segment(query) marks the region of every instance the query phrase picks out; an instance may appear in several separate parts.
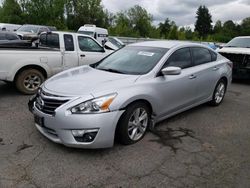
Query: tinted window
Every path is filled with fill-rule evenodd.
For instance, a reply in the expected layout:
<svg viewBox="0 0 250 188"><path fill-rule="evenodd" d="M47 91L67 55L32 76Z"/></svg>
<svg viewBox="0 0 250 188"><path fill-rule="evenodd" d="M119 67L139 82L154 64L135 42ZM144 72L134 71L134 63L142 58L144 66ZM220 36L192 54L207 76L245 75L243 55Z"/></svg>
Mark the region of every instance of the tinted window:
<svg viewBox="0 0 250 188"><path fill-rule="evenodd" d="M179 67L183 69L184 68L190 67L192 62L191 60L191 56L190 49L188 48L182 48L184 49L180 49L174 52L169 58L163 68L167 67L168 66L172 66Z"/></svg>
<svg viewBox="0 0 250 188"><path fill-rule="evenodd" d="M74 45L73 36L68 34L65 34L64 37L65 50L68 51L74 51Z"/></svg>
<svg viewBox="0 0 250 188"><path fill-rule="evenodd" d="M212 57L212 61L216 61L217 59L217 54L215 52L211 51L210 52Z"/></svg>
<svg viewBox="0 0 250 188"><path fill-rule="evenodd" d="M131 74L138 75L145 74L154 68L154 67L168 50L168 49L164 48L148 47L143 47L127 46L117 51L101 61L96 67L98 69L103 69L107 71L119 72L125 74Z"/></svg>
<svg viewBox="0 0 250 188"><path fill-rule="evenodd" d="M192 48L193 58L195 66L196 65L198 65L210 62L212 61L211 55L208 49L204 48L196 47L194 48Z"/></svg>
<svg viewBox="0 0 250 188"><path fill-rule="evenodd" d="M80 50L85 51L100 52L104 51L103 50L103 48L99 45L92 39L88 37L79 36L78 39L79 46Z"/></svg>
<svg viewBox="0 0 250 188"><path fill-rule="evenodd" d="M59 39L59 38L58 34L51 33L53 34L42 34L40 37L40 45L42 46L54 48L60 48Z"/></svg>
<svg viewBox="0 0 250 188"><path fill-rule="evenodd" d="M7 40L18 40L19 38L17 35L13 34L6 33L6 36Z"/></svg>
<svg viewBox="0 0 250 188"><path fill-rule="evenodd" d="M6 40L5 33L0 33L0 40Z"/></svg>
<svg viewBox="0 0 250 188"><path fill-rule="evenodd" d="M228 43L224 46L226 47L238 47L249 48L250 46L250 38L235 38L233 39Z"/></svg>

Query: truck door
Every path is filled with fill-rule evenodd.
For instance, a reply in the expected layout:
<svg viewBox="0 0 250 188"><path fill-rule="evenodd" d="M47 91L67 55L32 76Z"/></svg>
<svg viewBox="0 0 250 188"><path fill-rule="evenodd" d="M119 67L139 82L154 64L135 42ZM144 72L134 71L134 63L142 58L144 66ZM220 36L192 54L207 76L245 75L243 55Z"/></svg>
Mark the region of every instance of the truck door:
<svg viewBox="0 0 250 188"><path fill-rule="evenodd" d="M103 47L100 45L93 39L89 37L85 36L78 36L79 53L78 51L79 61L80 65L86 65L95 63L99 61L103 58L109 54L109 53L105 51Z"/></svg>
<svg viewBox="0 0 250 188"><path fill-rule="evenodd" d="M74 39L72 35L70 34L64 34L63 39L64 37L64 41L65 51L63 53L63 58L64 70L74 67L78 66L79 64L77 53L77 50L75 48Z"/></svg>

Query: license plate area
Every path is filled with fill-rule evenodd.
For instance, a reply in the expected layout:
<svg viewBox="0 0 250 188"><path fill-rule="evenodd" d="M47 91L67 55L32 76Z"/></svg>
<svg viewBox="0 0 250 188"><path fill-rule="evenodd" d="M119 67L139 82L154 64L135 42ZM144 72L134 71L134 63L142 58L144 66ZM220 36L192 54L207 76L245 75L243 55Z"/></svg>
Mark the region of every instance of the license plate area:
<svg viewBox="0 0 250 188"><path fill-rule="evenodd" d="M42 127L44 127L44 118L42 117L40 117L36 115L34 115L34 119L35 123Z"/></svg>

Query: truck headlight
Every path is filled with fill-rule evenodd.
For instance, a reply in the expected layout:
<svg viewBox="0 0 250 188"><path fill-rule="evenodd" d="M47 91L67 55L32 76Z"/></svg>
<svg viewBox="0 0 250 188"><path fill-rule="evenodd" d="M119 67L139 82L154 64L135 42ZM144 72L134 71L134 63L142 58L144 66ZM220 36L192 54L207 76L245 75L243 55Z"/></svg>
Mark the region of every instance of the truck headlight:
<svg viewBox="0 0 250 188"><path fill-rule="evenodd" d="M81 114L98 113L108 112L110 111L109 108L110 105L117 95L117 93L115 93L107 95L97 98L87 101L86 101L75 106L70 109L71 113L74 114Z"/></svg>

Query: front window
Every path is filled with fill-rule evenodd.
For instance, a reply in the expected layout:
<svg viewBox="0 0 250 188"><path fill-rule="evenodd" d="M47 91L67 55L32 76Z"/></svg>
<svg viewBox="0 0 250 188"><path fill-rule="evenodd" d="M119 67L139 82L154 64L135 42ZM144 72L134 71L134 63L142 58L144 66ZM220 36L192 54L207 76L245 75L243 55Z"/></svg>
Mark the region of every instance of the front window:
<svg viewBox="0 0 250 188"><path fill-rule="evenodd" d="M105 70L106 71L115 72L119 73L126 74L140 75L145 74L152 70L159 61L168 50L168 49L164 48L148 47L143 47L127 46L118 51L117 51L101 61L101 62L96 65L92 65L97 69Z"/></svg>
<svg viewBox="0 0 250 188"><path fill-rule="evenodd" d="M239 47L246 48L250 48L250 38L235 38L233 39L228 43L224 46L226 47Z"/></svg>
<svg viewBox="0 0 250 188"><path fill-rule="evenodd" d="M24 25L25 26L21 26L17 31L18 32L25 32L34 33L38 33L38 31L40 27L38 26L36 26Z"/></svg>
<svg viewBox="0 0 250 188"><path fill-rule="evenodd" d="M103 48L95 41L92 38L88 37L79 36L78 38L78 42L80 50L82 51L97 52L103 52Z"/></svg>

